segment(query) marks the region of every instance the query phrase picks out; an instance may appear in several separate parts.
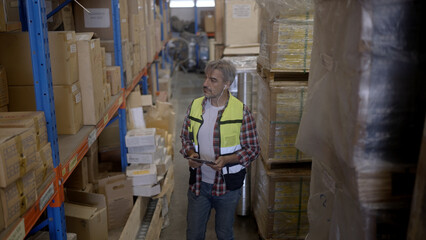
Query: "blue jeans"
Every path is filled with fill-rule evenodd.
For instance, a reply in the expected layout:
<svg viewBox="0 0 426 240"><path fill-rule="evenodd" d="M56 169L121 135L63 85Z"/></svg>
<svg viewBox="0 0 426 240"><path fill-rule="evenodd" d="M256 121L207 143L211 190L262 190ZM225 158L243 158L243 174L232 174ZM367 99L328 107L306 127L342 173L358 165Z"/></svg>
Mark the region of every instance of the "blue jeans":
<svg viewBox="0 0 426 240"><path fill-rule="evenodd" d="M198 197L190 190L188 190L187 230L187 240L201 240L205 239L206 228L210 215L211 210L213 207L216 211L215 220L215 227L217 238L220 240L234 240L233 231L234 216L236 208L241 195L241 189L230 191L221 196L215 196L211 195L213 184L210 184L202 182L201 185L200 194Z"/></svg>

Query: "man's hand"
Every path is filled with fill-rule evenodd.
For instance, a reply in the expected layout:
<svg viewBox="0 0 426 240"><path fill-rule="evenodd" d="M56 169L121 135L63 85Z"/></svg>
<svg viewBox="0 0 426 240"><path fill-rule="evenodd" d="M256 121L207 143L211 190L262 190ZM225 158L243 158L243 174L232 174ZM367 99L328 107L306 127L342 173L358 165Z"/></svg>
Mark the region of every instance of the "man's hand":
<svg viewBox="0 0 426 240"><path fill-rule="evenodd" d="M190 167L195 168L201 167L202 163L200 163L190 159L188 159L188 163ZM195 158L199 158L199 155L196 153L195 152L191 153L188 157Z"/></svg>

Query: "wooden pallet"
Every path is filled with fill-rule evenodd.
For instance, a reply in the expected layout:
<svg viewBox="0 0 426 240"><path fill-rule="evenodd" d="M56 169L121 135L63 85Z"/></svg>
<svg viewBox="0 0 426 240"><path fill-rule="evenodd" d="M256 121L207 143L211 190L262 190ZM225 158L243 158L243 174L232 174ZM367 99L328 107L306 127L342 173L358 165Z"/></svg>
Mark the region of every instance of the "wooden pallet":
<svg viewBox="0 0 426 240"><path fill-rule="evenodd" d="M257 71L260 76L269 83L272 83L278 81L307 81L309 77L309 73L307 72L303 72L302 70L299 72L291 72L280 70L272 70L262 66L260 63L257 63Z"/></svg>

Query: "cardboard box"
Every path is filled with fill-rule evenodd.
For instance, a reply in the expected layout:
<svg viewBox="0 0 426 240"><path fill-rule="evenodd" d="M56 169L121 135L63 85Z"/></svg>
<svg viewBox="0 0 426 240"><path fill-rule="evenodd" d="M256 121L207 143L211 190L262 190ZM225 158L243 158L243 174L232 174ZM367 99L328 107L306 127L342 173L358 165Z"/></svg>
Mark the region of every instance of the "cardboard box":
<svg viewBox="0 0 426 240"><path fill-rule="evenodd" d="M3 209L4 214L0 215L0 217L4 223L5 227L7 227L13 223L17 219L30 207L34 204L37 198L34 171L30 171L25 175L21 178L5 187L6 188L0 188L0 204Z"/></svg>
<svg viewBox="0 0 426 240"><path fill-rule="evenodd" d="M26 239L29 240L50 240L50 236L48 231L39 231L34 235ZM66 234L67 238L65 239L70 240L77 240L77 234L73 233L71 233L67 232Z"/></svg>
<svg viewBox="0 0 426 240"><path fill-rule="evenodd" d="M134 129L142 129L146 128L146 125L144 119L143 113L143 109L142 107L139 107L135 108L128 108L126 109L127 113L127 121L128 131Z"/></svg>
<svg viewBox="0 0 426 240"><path fill-rule="evenodd" d="M18 1L14 0L1 0L0 3L0 32L3 32L16 31L21 29L21 25L20 21L19 12Z"/></svg>
<svg viewBox="0 0 426 240"><path fill-rule="evenodd" d="M161 20L157 19L156 19L154 23L155 42L155 49L156 53L159 53L162 49L163 45L163 41L161 39Z"/></svg>
<svg viewBox="0 0 426 240"><path fill-rule="evenodd" d="M82 103L81 100L80 84L78 82L69 86L65 85L61 86L54 86L54 92L55 106L57 130L58 134L74 134L78 132L83 125ZM9 108L12 111L36 111L35 101L27 101L27 99L35 99L35 94L33 86L10 86L9 90L11 98Z"/></svg>
<svg viewBox="0 0 426 240"><path fill-rule="evenodd" d="M8 112L8 105L6 105L1 107L0 108L0 112Z"/></svg>
<svg viewBox="0 0 426 240"><path fill-rule="evenodd" d="M111 86L111 95L115 95L119 93L121 89L121 70L119 66L108 66L106 69L107 77L107 81Z"/></svg>
<svg viewBox="0 0 426 240"><path fill-rule="evenodd" d="M0 106L5 106L9 103L8 90L8 85L6 73L4 66L0 65Z"/></svg>
<svg viewBox="0 0 426 240"><path fill-rule="evenodd" d="M259 43L259 11L256 7L256 2L253 0L226 0L225 3L225 14L224 23L225 35L224 42L226 46L233 45L248 44Z"/></svg>
<svg viewBox="0 0 426 240"><path fill-rule="evenodd" d="M36 163L36 136L34 129L30 128L5 128L0 130L0 187L5 187L9 184L15 181L20 177L25 175L29 171L35 167Z"/></svg>
<svg viewBox="0 0 426 240"><path fill-rule="evenodd" d="M307 81L280 81L269 84L264 80L258 81L258 106L266 106L258 109L258 113L256 117L256 125L264 131L258 131L259 143L262 149L261 154L264 160L268 163L301 162L311 162L311 157L298 150L295 146L296 138L298 133L299 125L307 97L307 91L308 85Z"/></svg>
<svg viewBox="0 0 426 240"><path fill-rule="evenodd" d="M311 172L310 168L291 168L272 170L267 170L262 160L258 158L256 165L256 176L255 197L253 200L253 208L260 235L265 239L304 239L309 229L308 218L307 214L309 194L311 178Z"/></svg>
<svg viewBox="0 0 426 240"><path fill-rule="evenodd" d="M134 186L132 187L132 191L134 196L151 197L157 195L161 192L161 188L160 184L156 184L154 185L140 185Z"/></svg>
<svg viewBox="0 0 426 240"><path fill-rule="evenodd" d="M6 68L9 85L18 86L28 86L34 84L31 57L31 52L28 32L19 32L15 33L0 33L0 40L0 64ZM57 32L48 32L52 81L53 85L70 85L77 82L79 78L78 71L76 39L73 31L62 31Z"/></svg>
<svg viewBox="0 0 426 240"><path fill-rule="evenodd" d="M50 143L46 143L36 154L36 160L35 175L35 179L37 188L39 188L53 171L53 163L52 152Z"/></svg>
<svg viewBox="0 0 426 240"><path fill-rule="evenodd" d="M143 185L151 185L157 183L157 173L155 164L132 164L126 168L126 174L132 182L132 186Z"/></svg>
<svg viewBox="0 0 426 240"><path fill-rule="evenodd" d="M211 32L215 32L215 19L214 15L210 14L209 14L205 16L204 21L204 28L205 32L209 33Z"/></svg>
<svg viewBox="0 0 426 240"><path fill-rule="evenodd" d="M154 60L156 48L155 45L155 25L153 24L148 24L150 25L146 25L146 31L145 35L146 41L147 50L146 48L147 58L147 62L151 62Z"/></svg>
<svg viewBox="0 0 426 240"><path fill-rule="evenodd" d="M110 149L120 149L119 121L115 121L106 127L99 136L99 150L100 152L104 152Z"/></svg>
<svg viewBox="0 0 426 240"><path fill-rule="evenodd" d="M146 25L153 24L154 22L154 18L155 4L154 0L145 0L145 12L146 22L145 20Z"/></svg>
<svg viewBox="0 0 426 240"><path fill-rule="evenodd" d="M66 220L67 231L76 233L78 239L108 240L108 231L107 214L105 196L100 194L72 191L68 190L66 196L67 200L64 207Z"/></svg>
<svg viewBox="0 0 426 240"><path fill-rule="evenodd" d="M71 188L77 190L84 190L86 187L89 181L88 180L88 170L87 157L83 157L83 158L78 165L73 171L72 173L66 181L64 186L67 188Z"/></svg>
<svg viewBox="0 0 426 240"><path fill-rule="evenodd" d="M160 158L156 159L155 164L156 164L157 172L157 176L164 176L168 170L172 165L173 164L171 155L167 155L166 157L162 159Z"/></svg>
<svg viewBox="0 0 426 240"><path fill-rule="evenodd" d="M0 128L34 128L36 133L36 137L37 151L41 150L41 148L47 144L48 138L47 133L46 122L44 112L38 111L40 112L12 112L0 113Z"/></svg>
<svg viewBox="0 0 426 240"><path fill-rule="evenodd" d="M115 176L99 179L99 193L105 194L107 204L108 218L108 228L111 229L124 226L129 216L133 206L133 199L131 187L131 181L127 179L124 174L120 174Z"/></svg>
<svg viewBox="0 0 426 240"><path fill-rule="evenodd" d="M94 0L81 0L80 3L92 13L85 12L81 7L74 3L74 11L75 27L77 32L93 32L97 34L95 35L103 40L113 40L113 24L111 6L111 1ZM121 34L123 40L128 38L128 19L127 0L119 0L120 10Z"/></svg>
<svg viewBox="0 0 426 240"><path fill-rule="evenodd" d="M129 41L134 44L140 44L140 30L142 29L141 25L143 21L144 20L140 20L144 17L143 16L142 14L130 14L129 17ZM131 2L137 2L135 1L128 1Z"/></svg>
<svg viewBox="0 0 426 240"><path fill-rule="evenodd" d="M273 18L275 19L271 21L269 16L263 8L261 14L261 28L260 35L261 43L258 62L265 68L277 71L298 72L309 72L311 59L311 55L313 43L313 33L314 17L312 13L306 12L298 16Z"/></svg>
<svg viewBox="0 0 426 240"><path fill-rule="evenodd" d="M96 125L103 116L105 110L104 103L102 72L101 49L99 39L93 39L93 33L78 33L77 36L78 58L79 62L79 72L83 105L83 121L84 125Z"/></svg>
<svg viewBox="0 0 426 240"><path fill-rule="evenodd" d="M146 30L144 29L143 28L140 32L140 43L139 48L140 46L141 64L142 68L145 68L148 62L147 53L148 55L147 51L148 47L147 46L147 41Z"/></svg>
<svg viewBox="0 0 426 240"><path fill-rule="evenodd" d="M154 128L149 128L145 129L135 129L128 131L125 137L126 146L129 147L150 146L156 145L155 137L155 133L156 129Z"/></svg>
<svg viewBox="0 0 426 240"><path fill-rule="evenodd" d="M138 44L134 44L133 46L132 61L133 59L132 74L135 78L135 76L139 75L139 74L142 70L144 66L142 66L141 59L141 54L140 45Z"/></svg>
<svg viewBox="0 0 426 240"><path fill-rule="evenodd" d="M146 153L134 154L128 153L127 156L127 162L131 164L150 164L154 163L155 157L156 157L156 153Z"/></svg>
<svg viewBox="0 0 426 240"><path fill-rule="evenodd" d="M91 183L96 183L99 174L99 170L98 163L99 165L98 158L98 153L99 145L98 147L99 142L97 139L91 146L86 154L88 169L88 181Z"/></svg>

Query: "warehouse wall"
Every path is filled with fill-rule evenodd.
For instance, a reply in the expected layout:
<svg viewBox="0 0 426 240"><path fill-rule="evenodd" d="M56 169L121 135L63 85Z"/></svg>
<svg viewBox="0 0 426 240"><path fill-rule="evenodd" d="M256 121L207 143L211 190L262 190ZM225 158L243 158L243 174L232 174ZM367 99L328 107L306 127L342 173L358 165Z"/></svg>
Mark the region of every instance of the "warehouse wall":
<svg viewBox="0 0 426 240"><path fill-rule="evenodd" d="M194 21L194 8L171 8L171 15L173 16L177 16L180 20L189 21ZM206 11L210 11L214 12L214 7L205 7L201 8L197 8L198 20L199 23L201 23L201 12Z"/></svg>

